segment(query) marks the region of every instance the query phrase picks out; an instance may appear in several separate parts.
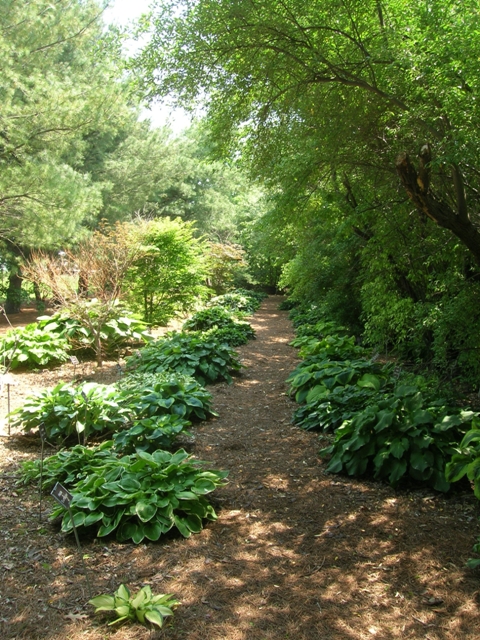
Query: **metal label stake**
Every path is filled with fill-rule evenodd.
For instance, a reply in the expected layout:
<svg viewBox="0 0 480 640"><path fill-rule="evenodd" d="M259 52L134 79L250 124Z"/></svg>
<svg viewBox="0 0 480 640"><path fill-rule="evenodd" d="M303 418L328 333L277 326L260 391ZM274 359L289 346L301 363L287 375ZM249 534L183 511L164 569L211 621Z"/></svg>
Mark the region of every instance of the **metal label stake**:
<svg viewBox="0 0 480 640"><path fill-rule="evenodd" d="M44 423L43 422L39 424L39 432L41 440L41 449L40 472L39 495L39 522L42 523L42 507L43 473L44 452L44 448L46 437L46 432Z"/></svg>
<svg viewBox="0 0 480 640"><path fill-rule="evenodd" d="M70 361L74 368L73 376L75 379L76 375L76 366L79 365L79 361L77 357L75 356L70 356Z"/></svg>
<svg viewBox="0 0 480 640"><path fill-rule="evenodd" d="M69 514L73 529L78 549L82 563L86 581L89 597L92 599L93 595L88 573L80 543L71 508L71 502L73 498L72 494L62 485L57 482L51 492L52 497L61 505L66 508Z"/></svg>

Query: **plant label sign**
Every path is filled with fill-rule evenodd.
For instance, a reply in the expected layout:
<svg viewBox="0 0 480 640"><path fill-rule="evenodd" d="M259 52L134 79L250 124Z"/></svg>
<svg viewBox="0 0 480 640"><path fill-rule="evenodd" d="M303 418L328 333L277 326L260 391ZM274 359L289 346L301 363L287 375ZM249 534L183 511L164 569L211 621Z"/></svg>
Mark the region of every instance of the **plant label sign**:
<svg viewBox="0 0 480 640"><path fill-rule="evenodd" d="M88 400L88 398L85 392L82 389L81 394L85 402L89 401Z"/></svg>
<svg viewBox="0 0 480 640"><path fill-rule="evenodd" d="M73 366L79 365L79 361L77 357L75 356L70 356L70 361Z"/></svg>
<svg viewBox="0 0 480 640"><path fill-rule="evenodd" d="M71 502L73 497L72 494L59 483L57 482L51 492L52 497L60 504L65 508L69 509Z"/></svg>
<svg viewBox="0 0 480 640"><path fill-rule="evenodd" d="M39 424L39 434L42 441L46 441L47 437L47 435L44 423L43 422Z"/></svg>

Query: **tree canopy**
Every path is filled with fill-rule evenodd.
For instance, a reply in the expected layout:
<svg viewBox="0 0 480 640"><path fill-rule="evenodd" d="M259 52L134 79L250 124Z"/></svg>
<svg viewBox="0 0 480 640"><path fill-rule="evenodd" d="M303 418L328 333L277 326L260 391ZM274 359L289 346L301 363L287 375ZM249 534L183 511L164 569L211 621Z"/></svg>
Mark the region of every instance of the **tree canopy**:
<svg viewBox="0 0 480 640"><path fill-rule="evenodd" d="M217 143L225 149L240 149L251 161L255 173L270 183L281 183L283 189L311 192L324 179L347 174L351 183L370 184L376 192L362 197L388 209L390 201L409 197L419 212L450 231L470 250L476 261L480 262L480 237L478 229L478 109L476 97L478 86L479 17L476 3L453 1L414 2L401 0L377 2L301 0L202 0L198 2L160 3L153 38L140 59L147 72L144 80L152 95L175 92L182 103L187 105L204 98ZM399 193L397 170L406 189ZM411 157L421 152L417 170Z"/></svg>

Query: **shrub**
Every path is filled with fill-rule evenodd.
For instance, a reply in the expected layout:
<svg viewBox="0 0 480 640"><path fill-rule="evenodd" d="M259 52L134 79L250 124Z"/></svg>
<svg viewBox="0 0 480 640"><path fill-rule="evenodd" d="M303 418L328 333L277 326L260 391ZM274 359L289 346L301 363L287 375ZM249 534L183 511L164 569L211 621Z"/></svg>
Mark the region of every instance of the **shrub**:
<svg viewBox="0 0 480 640"><path fill-rule="evenodd" d="M387 479L395 487L405 475L428 484L438 491L447 491L450 486L445 477L445 466L461 436L468 428L472 420L473 413L447 409L441 401L427 403L416 387L399 385L393 395L379 400L346 422L336 431L333 444L322 450L321 455L331 455L326 471L337 473L344 471L349 475L358 476L372 470L375 478Z"/></svg>
<svg viewBox="0 0 480 640"><path fill-rule="evenodd" d="M193 376L202 384L225 380L229 383L233 382L230 373L241 368L237 353L227 345L208 338L192 334L180 333L172 333L168 338L152 343L127 359L127 365L129 369L134 369L138 372L152 373L170 370Z"/></svg>
<svg viewBox="0 0 480 640"><path fill-rule="evenodd" d="M43 330L38 323L32 323L21 329L8 330L0 340L0 360L12 370L21 366L45 366L52 363L64 362L68 360L68 343L66 339L49 330Z"/></svg>
<svg viewBox="0 0 480 640"><path fill-rule="evenodd" d="M195 230L192 222L184 222L179 219L164 218L150 221L136 221L131 239L140 247L140 251L128 272L124 290L127 301L132 309L140 313L145 321L153 325L164 325L178 313L183 313L194 307L199 298L207 296L207 290L204 284L208 269L205 256L206 246L202 241L194 237Z"/></svg>

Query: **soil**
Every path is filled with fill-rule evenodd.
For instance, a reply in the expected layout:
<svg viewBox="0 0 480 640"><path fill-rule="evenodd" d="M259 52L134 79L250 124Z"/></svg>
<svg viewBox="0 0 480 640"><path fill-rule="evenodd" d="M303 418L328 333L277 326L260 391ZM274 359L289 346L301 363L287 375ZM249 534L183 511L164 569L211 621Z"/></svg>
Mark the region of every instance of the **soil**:
<svg viewBox="0 0 480 640"><path fill-rule="evenodd" d="M18 486L16 476L21 460L40 457L39 440L16 434L1 439L0 637L13 640L139 640L157 638L168 640L351 640L378 639L473 640L479 637L480 574L464 567L480 529L478 502L469 490L447 496L419 489L397 491L385 485L327 474L318 453L321 444L316 434L304 432L290 423L294 404L288 397L285 379L298 362L295 350L288 344L293 336L287 313L278 310L279 297L270 296L251 320L258 338L239 349L245 368L232 385L220 384L210 387L219 417L194 428L195 441L188 446L198 459L208 460L211 468L230 469L229 484L212 495L219 519L188 540L172 534L160 542L145 545L121 544L112 539L82 540L82 548L94 594L111 593L123 582L134 590L148 583L155 593L172 593L183 603L162 631L150 631L139 625L108 627L103 617L93 617L80 556L72 538L64 536L46 517L51 498L44 498L41 523L37 488ZM11 406L18 406L26 394L75 375L71 364L48 371L13 374L16 385L11 387ZM116 363L107 363L99 372L91 362L76 367L75 376L107 381L116 379ZM4 417L7 403L4 389L0 409Z"/></svg>

